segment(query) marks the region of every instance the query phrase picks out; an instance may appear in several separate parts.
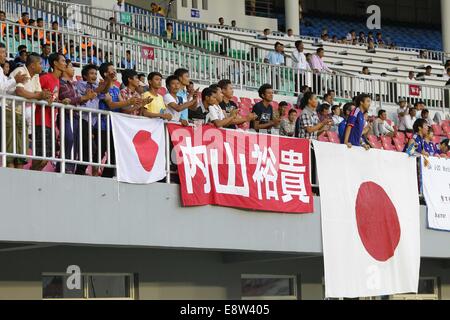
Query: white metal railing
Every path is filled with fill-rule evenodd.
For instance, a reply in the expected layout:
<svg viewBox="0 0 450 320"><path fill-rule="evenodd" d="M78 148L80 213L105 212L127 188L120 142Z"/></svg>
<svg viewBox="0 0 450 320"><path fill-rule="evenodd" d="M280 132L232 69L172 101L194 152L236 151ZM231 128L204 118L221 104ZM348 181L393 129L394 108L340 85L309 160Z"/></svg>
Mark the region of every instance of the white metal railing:
<svg viewBox="0 0 450 320"><path fill-rule="evenodd" d="M39 101L27 100L17 96L1 95L0 100L1 129L0 154L3 168L8 165L8 158L15 159L23 159L35 161L46 161L58 163L61 172L66 172L66 167L78 165L86 167L91 166L97 168L115 168L115 164L111 161L111 157L104 155L111 155L111 141L112 134L110 122L110 113L105 111L89 109L56 103L50 105L45 101ZM36 114L37 110L41 112L41 124L45 123L46 113L51 112L51 120L50 127L36 125L37 119ZM106 130L102 130L101 121L106 122ZM7 149L7 138L11 143Z"/></svg>
<svg viewBox="0 0 450 320"><path fill-rule="evenodd" d="M7 95L0 95L0 167L7 167L10 160L23 159L30 161L41 161L57 163L57 171L64 173L80 172L84 175L88 167L92 167L92 172L103 171L104 177L111 178L115 176L114 170L116 169L114 144L111 120L111 112L55 103L49 104L45 101L26 100L20 97ZM169 131L165 125L166 183L171 184L171 174L179 174L175 171L171 171L172 154ZM41 123L45 124L45 112L50 110L51 114L50 127L36 125L36 112L37 108L41 108ZM319 188L319 185L311 173L317 170L311 161L310 174L312 188ZM104 170L110 170L109 175L104 175ZM39 132L41 144L37 142ZM103 130L102 120L106 125ZM11 142L7 146L7 139Z"/></svg>
<svg viewBox="0 0 450 320"><path fill-rule="evenodd" d="M53 51L67 53L68 58L72 60L75 66L80 68L89 63L93 63L98 65L102 62L112 62L116 68L123 69L131 67L123 64L127 57L127 52L130 51L130 61L125 61L139 72L146 73L157 71L167 76L173 74L176 69L185 68L189 70L192 79L198 83L208 85L215 83L223 79L230 79L240 90L257 90L262 84L271 83L278 94L291 95L300 92L301 85L309 85L317 94L322 95L331 89L336 91L338 97L347 99L363 92L370 94L381 103L385 102L396 103L399 98L405 98L411 101L424 100L430 108L445 110L449 106L448 95L448 90L443 87L431 86L424 83L406 83L389 80L366 78L340 73L335 74L304 72L290 67L274 65L200 53L178 44L176 48L152 46L116 40L117 34L111 33L103 38L85 35L70 31L57 31L46 28L24 27L32 31L30 36L21 37L16 30L22 28L17 24L5 22L7 27L4 39L10 54L14 56L19 45L24 44L28 46L28 50L39 52L41 41L33 36L42 32L51 45ZM153 59L148 59L142 54L143 50L151 48L154 52ZM415 86L419 91L411 92L411 86ZM168 45L162 42L163 46Z"/></svg>
<svg viewBox="0 0 450 320"><path fill-rule="evenodd" d="M64 26L79 30L95 36L102 36L109 30L113 30L125 36L122 40L134 42L138 41L146 43L153 41L157 38L167 41L175 41L196 50L252 61L263 61L269 51L255 44L240 40L236 40L220 33L207 30L191 23L180 22L153 15L129 15L129 21L125 23L120 23L120 14L109 10L97 9L87 6L79 6L75 4L67 4L42 0L23 0L19 4L13 0L4 0L2 7L9 13L19 16L23 12L28 12L34 17L42 17L60 22ZM173 35L168 38L165 32L167 23L171 23L173 27ZM118 23L111 23L109 17L116 17Z"/></svg>
<svg viewBox="0 0 450 320"><path fill-rule="evenodd" d="M207 30L216 29L219 31L228 30L253 34L261 33L261 30L257 30L245 28L226 26L222 26L218 24L204 23L194 22L190 21L176 20L169 19L152 15L150 11L130 4L126 4L126 10L132 14L130 25L136 28L145 28L142 30L161 30L155 27L165 26L167 22L171 22L181 26L181 30L185 25L198 30L209 28ZM75 5L86 12L89 12L95 16L101 17L104 19L108 19L116 14L112 10L85 5L74 4L72 3L52 0L31 0L40 3L44 2L49 3L58 3L58 5L64 4L66 6ZM450 55L450 53L440 51L417 48L405 47L396 47L392 48L388 48L391 50L413 52L419 55L421 50L425 50L427 59L445 62ZM321 41L320 37L307 36L301 35L296 35L297 38L304 40ZM286 35L284 32L272 31L272 35L275 36L282 37Z"/></svg>

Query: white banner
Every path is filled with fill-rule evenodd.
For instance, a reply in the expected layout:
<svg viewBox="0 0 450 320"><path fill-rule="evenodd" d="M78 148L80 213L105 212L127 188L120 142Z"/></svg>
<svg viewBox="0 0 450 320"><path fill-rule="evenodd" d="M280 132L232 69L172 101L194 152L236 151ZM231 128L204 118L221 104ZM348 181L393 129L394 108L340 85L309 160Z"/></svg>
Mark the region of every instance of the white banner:
<svg viewBox="0 0 450 320"><path fill-rule="evenodd" d="M162 180L166 175L166 158L164 121L157 119L136 118L112 112L111 116L116 158L117 174L118 181L127 183L142 184L150 184Z"/></svg>
<svg viewBox="0 0 450 320"><path fill-rule="evenodd" d="M420 258L420 207L418 190L416 161L405 154L375 150L366 151L361 148L348 149L346 146L327 143L314 142L320 188L323 247L324 257L326 298L349 298L368 297L409 293L417 293L419 280Z"/></svg>
<svg viewBox="0 0 450 320"><path fill-rule="evenodd" d="M422 185L424 197L427 204L428 218L428 228L445 231L450 231L450 160L432 157L428 158L429 166L425 166L423 156L422 159Z"/></svg>

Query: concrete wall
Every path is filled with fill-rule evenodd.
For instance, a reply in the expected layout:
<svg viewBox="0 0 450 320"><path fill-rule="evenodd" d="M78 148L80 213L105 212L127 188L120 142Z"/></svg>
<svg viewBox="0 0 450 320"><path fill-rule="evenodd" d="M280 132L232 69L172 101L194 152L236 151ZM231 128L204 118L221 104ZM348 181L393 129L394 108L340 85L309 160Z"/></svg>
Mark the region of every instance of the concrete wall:
<svg viewBox="0 0 450 320"><path fill-rule="evenodd" d="M256 255L247 260L245 254L236 254L233 260L225 259L228 253L168 250L77 247L60 247L0 253L0 299L42 299L41 273L64 273L68 265L79 264L83 273L133 273L138 275L139 283L139 296L141 300L158 299L191 299L195 300L218 299L241 299L241 286L240 282L242 274L277 275L296 275L300 280L300 299L305 300L323 300L323 265L321 257L288 257L266 261L264 254ZM439 277L441 284L441 299L450 299L450 270L442 260L423 260L421 271L423 277Z"/></svg>
<svg viewBox="0 0 450 320"><path fill-rule="evenodd" d="M154 184L148 186L120 184L110 179L44 173L0 168L0 202L2 206L0 213L0 242L15 242L112 246L167 248L178 248L243 251L257 252L262 251L277 253L322 254L320 211L320 200L315 198L315 213L302 215L256 212L213 206L182 208L178 185ZM450 258L450 234L426 229L426 208L422 206L421 215L421 257L434 258Z"/></svg>

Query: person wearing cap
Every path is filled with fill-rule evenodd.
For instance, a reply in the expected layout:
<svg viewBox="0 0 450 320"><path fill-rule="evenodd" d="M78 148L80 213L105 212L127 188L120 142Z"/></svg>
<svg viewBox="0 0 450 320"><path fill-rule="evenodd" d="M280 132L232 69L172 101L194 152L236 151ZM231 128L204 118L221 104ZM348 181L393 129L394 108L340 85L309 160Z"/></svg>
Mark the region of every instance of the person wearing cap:
<svg viewBox="0 0 450 320"><path fill-rule="evenodd" d="M274 65L285 65L284 46L281 42L276 42L274 46L275 50L275 51L270 52L264 61L266 63L268 63Z"/></svg>

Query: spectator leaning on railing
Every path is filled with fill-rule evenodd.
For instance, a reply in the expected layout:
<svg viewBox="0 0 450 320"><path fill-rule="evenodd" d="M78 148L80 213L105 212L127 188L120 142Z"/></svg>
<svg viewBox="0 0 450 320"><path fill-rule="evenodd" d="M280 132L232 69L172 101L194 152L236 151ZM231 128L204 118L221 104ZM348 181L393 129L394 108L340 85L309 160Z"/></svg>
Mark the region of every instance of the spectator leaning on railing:
<svg viewBox="0 0 450 320"><path fill-rule="evenodd" d="M151 102L145 105L142 109L142 115L149 118L159 118L165 120L172 121L172 115L166 112L166 106L164 102L164 98L158 92L162 86L163 77L160 73L156 72L151 72L148 76L149 91L143 94L143 99L151 99Z"/></svg>
<svg viewBox="0 0 450 320"><path fill-rule="evenodd" d="M361 146L368 150L370 149L370 146L364 142L362 138L364 129L366 125L366 121L364 115L370 108L371 103L371 99L369 95L365 94L360 94L355 100L356 109L352 111L346 123L346 127L344 139L344 144L350 148L353 146Z"/></svg>
<svg viewBox="0 0 450 320"><path fill-rule="evenodd" d="M79 106L89 101L97 98L97 93L92 90L87 90L83 96L77 90L73 80L75 72L72 62L67 59L67 66L60 80L60 84L59 99L65 103L75 106ZM79 149L80 141L79 135L80 129L79 122L80 124L79 113L74 110L73 113L73 124L70 118L70 111L66 109L65 114L64 130L65 134L64 145L66 157L70 157L73 148L75 159L80 159ZM69 162L66 166L66 173L75 173L75 165ZM60 171L60 162L57 165L57 171ZM86 158L84 152L85 151L89 152L89 149L83 151L83 158ZM60 127L60 119L56 122ZM89 130L86 126L83 130ZM61 117L61 111L58 116Z"/></svg>
<svg viewBox="0 0 450 320"><path fill-rule="evenodd" d="M35 115L35 135L36 155L39 156L48 158L52 156L52 137L54 134L54 127L55 123L52 123L52 108L37 105ZM60 80L61 77L66 68L67 64L64 55L57 53L50 54L49 61L50 67L52 71L40 77L40 82L42 90L45 90L50 92L52 96L50 101L59 102ZM44 160L33 160L32 163L31 169L39 171L43 170L47 164L48 161ZM55 120L58 113L58 109L55 109ZM43 117L45 121L41 121ZM45 146L45 154L44 151L44 144Z"/></svg>
<svg viewBox="0 0 450 320"><path fill-rule="evenodd" d="M99 109L112 112L122 112L122 108L132 107L134 106L140 107L141 103L140 99L134 98L134 97L129 100L123 100L120 94L120 89L113 84L117 81L117 73L113 63L103 63L99 69L100 74L106 83L107 93L99 95ZM101 116L101 123L95 124L101 126L101 146L100 153L101 159L108 151L108 155L111 164L115 165L115 152L113 135L109 134L110 140L109 142L110 146L110 150L107 150L108 138L107 128L108 130L107 121L108 121L106 116ZM102 176L112 178L115 174L115 170L111 168L105 168L103 171ZM98 130L94 130L94 135L96 135L96 141L98 141Z"/></svg>
<svg viewBox="0 0 450 320"><path fill-rule="evenodd" d="M177 122L181 122L182 125L187 126L189 125L188 120L188 109L195 110L197 109L197 100L198 90L194 93L192 98L189 102L186 96L186 100L183 100L183 97L179 96L178 94L180 90L180 82L178 76L172 75L174 76L169 76L166 80L166 86L168 91L164 98L164 102L166 106L166 113L170 113L172 117L172 121Z"/></svg>
<svg viewBox="0 0 450 320"><path fill-rule="evenodd" d="M202 99L203 105L208 113L204 122L213 124L217 128L227 127L233 124L237 117L238 113L237 108L231 111L230 115L227 115L219 106L219 100L216 98L221 95L221 91L214 92L214 90L210 88L205 88L202 92Z"/></svg>
<svg viewBox="0 0 450 320"><path fill-rule="evenodd" d="M276 42L274 46L275 50L275 51L270 52L266 58L264 60L265 63L268 63L274 65L285 65L285 61L284 46L281 42Z"/></svg>
<svg viewBox="0 0 450 320"><path fill-rule="evenodd" d="M108 81L98 82L98 70L97 66L91 65L85 65L82 70L82 80L78 81L75 85L78 95L85 96L92 95L93 91L96 95L96 97L87 101L83 101L80 103L80 107L95 110L99 110L99 94L105 94L109 89ZM89 135L89 127L94 132L93 128L96 127L98 119L93 113L90 118L88 112L83 112L80 130L82 133L82 138L81 136L83 157L78 159L85 162L89 162L89 143L91 140L92 150L92 159L97 162L98 152L97 140ZM85 175L87 167L84 165L77 165L75 173L79 175ZM98 171L95 167L92 171L92 176L97 176ZM78 153L79 148L76 148ZM79 137L75 138L79 140Z"/></svg>
<svg viewBox="0 0 450 320"><path fill-rule="evenodd" d="M23 83L17 83L15 90L15 95L31 100L47 100L49 104L53 101L51 99L52 95L51 92L47 90L42 90L40 82L39 75L42 71L41 66L40 56L35 53L32 53L27 57L26 66L17 68L12 72L11 77L13 78L19 75L25 76L27 80ZM24 149L27 149L28 145L28 136L31 132L32 114L32 105L28 103L25 106L25 114L22 114L22 108L18 106L16 108L16 143L17 153L22 153ZM21 168L28 162L23 159L8 159L8 166L12 167ZM12 153L12 136L8 141L9 147L6 149L11 149L11 150L7 151ZM22 145L22 135L25 129L25 146ZM22 117L26 117L26 127L22 127Z"/></svg>
<svg viewBox="0 0 450 320"><path fill-rule="evenodd" d="M318 106L318 100L316 95L311 92L306 92L303 98L302 107L303 111L301 115L297 120L295 132L295 136L301 138L315 140L317 140L320 135L329 130L332 124L332 120L328 118L321 122L318 115L316 110Z"/></svg>

